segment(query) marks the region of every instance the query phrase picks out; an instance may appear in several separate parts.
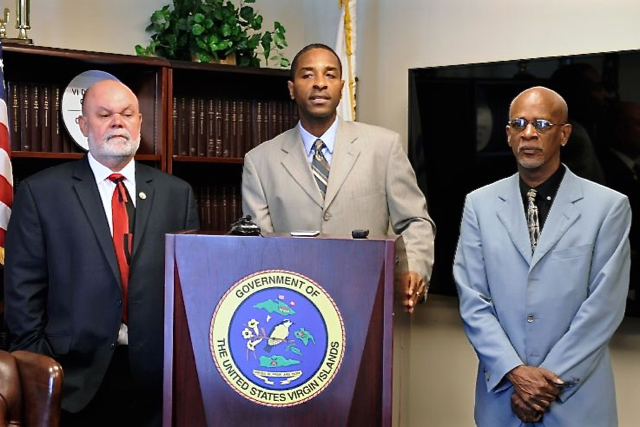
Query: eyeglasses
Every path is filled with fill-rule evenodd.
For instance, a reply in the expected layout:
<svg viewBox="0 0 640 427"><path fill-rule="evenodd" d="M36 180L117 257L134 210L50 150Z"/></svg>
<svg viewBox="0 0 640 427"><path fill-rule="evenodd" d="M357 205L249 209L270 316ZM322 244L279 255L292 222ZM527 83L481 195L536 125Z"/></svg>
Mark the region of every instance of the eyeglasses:
<svg viewBox="0 0 640 427"><path fill-rule="evenodd" d="M557 125L562 126L567 123L563 123L555 124L545 119L536 119L529 121L523 118L517 118L509 121L508 124L513 130L520 132L526 129L527 126L531 123L534 127L536 131L540 132L544 132L548 130L552 127Z"/></svg>

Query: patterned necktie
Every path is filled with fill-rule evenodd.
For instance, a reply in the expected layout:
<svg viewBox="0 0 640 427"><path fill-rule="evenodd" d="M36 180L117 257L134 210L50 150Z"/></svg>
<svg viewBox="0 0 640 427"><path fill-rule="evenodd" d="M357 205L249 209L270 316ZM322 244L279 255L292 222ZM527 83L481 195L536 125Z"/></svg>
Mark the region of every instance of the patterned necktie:
<svg viewBox="0 0 640 427"><path fill-rule="evenodd" d="M324 198L325 197L327 188L330 167L327 161L322 153L323 148L327 146L324 143L321 139L317 139L314 144L314 153L312 163L312 171L318 186Z"/></svg>
<svg viewBox="0 0 640 427"><path fill-rule="evenodd" d="M113 240L122 284L123 302L123 322L128 324L128 288L129 268L131 260L133 237L130 227L128 208L132 210L133 206L126 188L124 184L124 176L117 173L113 173L108 178L116 184L111 202L112 210L113 232Z"/></svg>
<svg viewBox="0 0 640 427"><path fill-rule="evenodd" d="M527 193L528 202L527 215L527 222L532 252L533 253L537 245L540 235L540 228L539 221L538 208L535 202L537 191L534 189L530 189Z"/></svg>

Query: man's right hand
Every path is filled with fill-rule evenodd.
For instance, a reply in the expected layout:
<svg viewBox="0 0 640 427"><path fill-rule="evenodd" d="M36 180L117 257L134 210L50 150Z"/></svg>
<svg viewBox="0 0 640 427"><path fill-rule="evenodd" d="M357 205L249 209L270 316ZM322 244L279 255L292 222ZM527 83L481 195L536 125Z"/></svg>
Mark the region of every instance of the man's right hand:
<svg viewBox="0 0 640 427"><path fill-rule="evenodd" d="M513 385L515 391L522 400L532 409L541 413L546 411L552 402L556 400L560 392L560 388L564 383L557 375L543 368L521 365L513 369L507 374L507 378Z"/></svg>

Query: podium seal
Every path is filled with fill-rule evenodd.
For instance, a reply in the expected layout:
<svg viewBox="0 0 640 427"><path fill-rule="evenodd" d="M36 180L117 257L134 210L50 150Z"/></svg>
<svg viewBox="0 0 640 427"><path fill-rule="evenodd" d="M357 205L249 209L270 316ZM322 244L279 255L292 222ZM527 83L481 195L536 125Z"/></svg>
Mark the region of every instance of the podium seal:
<svg viewBox="0 0 640 427"><path fill-rule="evenodd" d="M329 295L321 286L305 276L294 272L281 270L270 270L255 273L238 281L223 295L213 314L210 330L210 349L217 370L228 385L243 397L258 404L275 407L294 406L312 399L322 392L334 379L341 365L344 353L346 340L343 320L336 305Z"/></svg>

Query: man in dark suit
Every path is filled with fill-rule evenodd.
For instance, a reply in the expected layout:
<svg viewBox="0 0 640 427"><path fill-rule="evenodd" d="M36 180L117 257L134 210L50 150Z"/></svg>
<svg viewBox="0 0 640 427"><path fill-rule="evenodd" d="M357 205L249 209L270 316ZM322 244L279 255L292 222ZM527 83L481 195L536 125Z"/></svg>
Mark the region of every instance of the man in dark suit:
<svg viewBox="0 0 640 427"><path fill-rule="evenodd" d="M288 86L291 98L297 103L300 119L297 126L258 146L245 156L242 184L243 213L251 216L264 232L288 232L296 230L317 230L327 234L348 235L355 229L366 229L375 235L385 235L390 228L404 239L409 271L401 277L403 304L407 312L413 312L416 302L425 298L433 264L433 249L435 226L428 213L426 201L417 184L415 174L402 148L400 135L387 129L366 124L339 120L336 111L344 84L340 60L332 49L323 44L311 44L299 51L292 63L291 76ZM318 172L314 159L324 166L325 172Z"/></svg>
<svg viewBox="0 0 640 427"><path fill-rule="evenodd" d="M24 349L52 356L60 362L64 371L63 406L63 425L159 425L161 420L162 366L163 356L164 240L166 232L198 228L196 204L191 186L181 180L132 160L140 142L141 117L136 96L128 87L114 80L103 80L92 85L85 94L79 125L89 144L89 152L83 159L48 169L23 181L18 188L6 240L5 298L7 323L11 332L13 350ZM118 185L109 178L114 172L122 175L131 204L128 219L133 237L127 260L129 274L121 274L113 239L114 217L112 205Z"/></svg>

